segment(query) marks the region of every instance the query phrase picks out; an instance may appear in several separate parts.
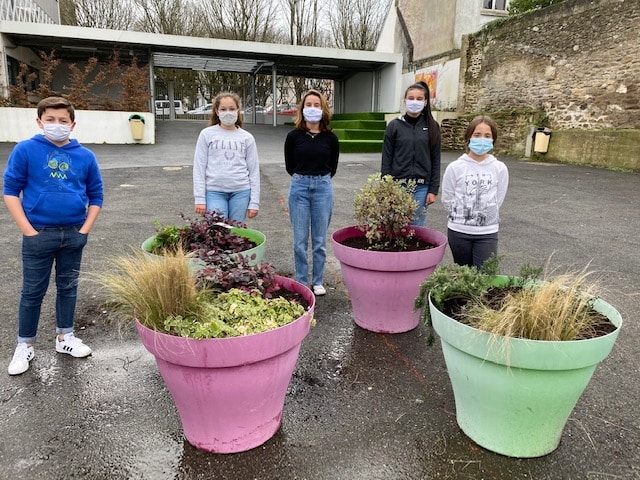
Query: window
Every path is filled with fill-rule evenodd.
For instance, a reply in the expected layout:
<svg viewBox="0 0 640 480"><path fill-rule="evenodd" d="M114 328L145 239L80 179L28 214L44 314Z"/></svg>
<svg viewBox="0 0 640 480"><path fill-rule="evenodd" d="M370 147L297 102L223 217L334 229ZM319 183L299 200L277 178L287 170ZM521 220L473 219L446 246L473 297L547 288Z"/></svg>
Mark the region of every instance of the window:
<svg viewBox="0 0 640 480"><path fill-rule="evenodd" d="M9 86L18 86L18 77L22 75L22 82L26 82L26 91L29 92L36 90L39 85L39 75L38 70L25 64L27 70L23 73L20 62L12 57L6 56ZM35 79L27 81L29 76L35 72Z"/></svg>
<svg viewBox="0 0 640 480"><path fill-rule="evenodd" d="M507 0L483 0L483 9L493 10L504 11L506 10L508 6L507 4Z"/></svg>

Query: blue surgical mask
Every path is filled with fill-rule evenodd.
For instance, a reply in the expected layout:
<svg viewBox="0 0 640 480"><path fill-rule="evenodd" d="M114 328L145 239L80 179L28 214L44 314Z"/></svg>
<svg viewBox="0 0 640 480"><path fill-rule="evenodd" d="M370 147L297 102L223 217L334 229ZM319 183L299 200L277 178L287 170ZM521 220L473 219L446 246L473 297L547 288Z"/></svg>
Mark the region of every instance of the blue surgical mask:
<svg viewBox="0 0 640 480"><path fill-rule="evenodd" d="M314 123L319 122L322 118L322 109L313 107L303 107L303 113L304 119L308 122Z"/></svg>
<svg viewBox="0 0 640 480"><path fill-rule="evenodd" d="M68 140L70 136L71 129L70 125L53 123L51 124L43 124L43 128L44 136L48 139L55 142L62 142Z"/></svg>
<svg viewBox="0 0 640 480"><path fill-rule="evenodd" d="M425 106L425 102L420 100L405 100L405 105L407 112L414 114L416 114L422 112Z"/></svg>
<svg viewBox="0 0 640 480"><path fill-rule="evenodd" d="M469 142L469 148L474 154L479 155L483 155L487 153L493 149L493 140L486 138L472 138Z"/></svg>

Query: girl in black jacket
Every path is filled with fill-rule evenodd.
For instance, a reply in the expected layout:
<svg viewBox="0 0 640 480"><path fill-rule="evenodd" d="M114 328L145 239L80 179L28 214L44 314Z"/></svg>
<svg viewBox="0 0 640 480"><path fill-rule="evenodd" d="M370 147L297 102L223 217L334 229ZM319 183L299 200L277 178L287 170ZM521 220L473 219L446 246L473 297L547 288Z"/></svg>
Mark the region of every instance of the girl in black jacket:
<svg viewBox="0 0 640 480"><path fill-rule="evenodd" d="M439 127L431 112L429 88L425 82L419 82L409 86L405 93L404 98L406 113L390 122L387 126L385 133L383 146L381 170L382 175L392 175L395 179L406 180L415 180L417 184L413 195L418 202L418 207L414 215L413 225L423 226L426 220L427 206L435 202L438 194L440 179L441 139Z"/></svg>

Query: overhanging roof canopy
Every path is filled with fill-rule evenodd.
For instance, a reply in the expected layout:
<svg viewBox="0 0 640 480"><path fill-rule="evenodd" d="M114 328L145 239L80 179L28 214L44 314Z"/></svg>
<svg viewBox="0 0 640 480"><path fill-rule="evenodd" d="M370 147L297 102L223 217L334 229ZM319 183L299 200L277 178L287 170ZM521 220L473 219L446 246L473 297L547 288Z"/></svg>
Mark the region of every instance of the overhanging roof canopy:
<svg viewBox="0 0 640 480"><path fill-rule="evenodd" d="M254 59L245 59L214 56L191 55L168 53L153 53L153 62L156 67L175 68L186 68L198 71L208 71L213 72L220 71L252 74L257 72L264 66L272 67L272 62L261 61Z"/></svg>
<svg viewBox="0 0 640 480"><path fill-rule="evenodd" d="M262 43L182 36L33 23L0 21L0 32L16 47L23 46L37 51L55 49L56 57L69 61L82 61L92 54L100 58L107 58L116 50L121 51L121 57L136 55L139 65L151 62L157 67L270 75L275 67L278 75L344 80L357 73L377 71L385 66L402 62L401 55L388 53Z"/></svg>

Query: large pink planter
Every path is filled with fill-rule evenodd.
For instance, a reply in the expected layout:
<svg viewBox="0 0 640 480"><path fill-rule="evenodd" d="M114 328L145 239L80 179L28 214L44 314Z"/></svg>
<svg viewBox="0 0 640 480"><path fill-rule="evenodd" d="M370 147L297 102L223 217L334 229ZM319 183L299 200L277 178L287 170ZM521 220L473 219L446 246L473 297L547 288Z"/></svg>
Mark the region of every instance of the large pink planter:
<svg viewBox="0 0 640 480"><path fill-rule="evenodd" d="M280 426L286 393L298 356L302 341L309 332L315 305L315 297L309 288L287 277L278 277L278 281L286 289L302 294L310 306L306 314L288 325L258 334L230 338L195 340L159 333L136 322L140 337L146 349L155 356L158 369L172 396L180 417L185 437L189 443L199 449L220 453L233 453L249 450L262 444L274 435Z"/></svg>
<svg viewBox="0 0 640 480"><path fill-rule="evenodd" d="M418 237L437 246L428 250L409 252L384 252L363 250L345 246L341 242L346 239L365 235L355 225L336 230L332 236L333 253L340 262L342 275L349 294L355 323L364 329L381 333L402 333L414 329L419 323L420 311L414 311L414 299L418 296L420 284L433 272L444 256L447 240L446 236L438 231L424 227L413 227Z"/></svg>

